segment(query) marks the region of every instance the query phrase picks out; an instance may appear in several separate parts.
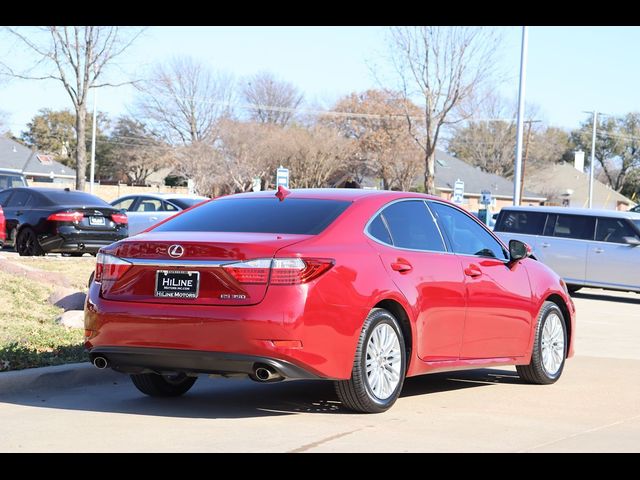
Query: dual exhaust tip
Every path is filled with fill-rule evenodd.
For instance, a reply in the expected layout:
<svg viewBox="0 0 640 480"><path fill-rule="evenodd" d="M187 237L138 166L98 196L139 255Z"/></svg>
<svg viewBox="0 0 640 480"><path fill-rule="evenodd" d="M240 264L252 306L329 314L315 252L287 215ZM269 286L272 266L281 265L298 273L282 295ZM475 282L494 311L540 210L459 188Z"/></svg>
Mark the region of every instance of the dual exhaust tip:
<svg viewBox="0 0 640 480"><path fill-rule="evenodd" d="M253 372L250 376L253 380L260 382L273 382L282 380L285 378L272 367L265 365L256 365ZM109 365L108 359L103 356L96 356L92 362L95 367L101 370L106 369Z"/></svg>

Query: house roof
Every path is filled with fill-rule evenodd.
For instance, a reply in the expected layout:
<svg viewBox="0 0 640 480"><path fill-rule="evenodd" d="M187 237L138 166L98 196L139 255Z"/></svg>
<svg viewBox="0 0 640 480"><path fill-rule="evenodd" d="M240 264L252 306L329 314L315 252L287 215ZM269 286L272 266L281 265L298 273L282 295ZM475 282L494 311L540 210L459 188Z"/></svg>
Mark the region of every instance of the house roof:
<svg viewBox="0 0 640 480"><path fill-rule="evenodd" d="M75 178L76 174L75 170L56 161L51 156L38 152L33 152L32 150L13 140L4 136L0 136L0 168L10 169L15 171L22 172L26 175L45 176L51 176L65 178Z"/></svg>
<svg viewBox="0 0 640 480"><path fill-rule="evenodd" d="M589 175L577 169L572 165L567 163L546 165L542 168L526 169L525 186L545 194L552 201L558 201L568 198L570 206L585 208L588 204ZM619 201L632 206L636 203L604 184L594 178L593 197L593 208L616 209Z"/></svg>
<svg viewBox="0 0 640 480"><path fill-rule="evenodd" d="M436 152L435 177L436 188L440 190L453 190L455 182L459 179L464 181L464 190L466 195L480 195L482 190L490 190L494 197L499 197L512 198L514 186L512 181L498 175L485 172L478 168L446 153L438 148ZM523 194L523 199L540 200L544 200L546 196L535 193L536 189L532 188L533 192L525 187Z"/></svg>

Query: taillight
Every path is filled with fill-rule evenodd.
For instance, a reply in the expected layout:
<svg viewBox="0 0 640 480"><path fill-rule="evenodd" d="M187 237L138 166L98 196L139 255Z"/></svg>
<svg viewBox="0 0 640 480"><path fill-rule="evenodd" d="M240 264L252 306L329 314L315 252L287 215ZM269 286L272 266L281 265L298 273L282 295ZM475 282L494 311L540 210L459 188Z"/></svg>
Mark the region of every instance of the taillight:
<svg viewBox="0 0 640 480"><path fill-rule="evenodd" d="M225 265L224 267L240 284L264 284L269 283L275 285L293 285L307 283L315 279L330 269L335 262L331 259L305 258L290 258L260 259Z"/></svg>
<svg viewBox="0 0 640 480"><path fill-rule="evenodd" d="M94 279L95 283L100 283L104 281L114 281L120 278L132 265L131 263L115 256L98 252L96 259L96 269Z"/></svg>
<svg viewBox="0 0 640 480"><path fill-rule="evenodd" d="M83 212L60 212L52 214L46 219L52 221L65 222L80 222L84 217Z"/></svg>
<svg viewBox="0 0 640 480"><path fill-rule="evenodd" d="M128 224L128 218L126 214L116 213L111 215L112 220L117 224Z"/></svg>

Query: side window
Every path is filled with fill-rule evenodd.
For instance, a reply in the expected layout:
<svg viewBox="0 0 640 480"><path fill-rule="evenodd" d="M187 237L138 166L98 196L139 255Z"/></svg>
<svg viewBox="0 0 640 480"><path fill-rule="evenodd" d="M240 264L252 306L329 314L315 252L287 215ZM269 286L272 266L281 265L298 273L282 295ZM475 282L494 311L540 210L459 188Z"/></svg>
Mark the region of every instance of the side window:
<svg viewBox="0 0 640 480"><path fill-rule="evenodd" d="M163 204L163 211L174 212L180 211L179 210L179 209L171 203L164 201Z"/></svg>
<svg viewBox="0 0 640 480"><path fill-rule="evenodd" d="M495 228L495 231L514 233L533 235L542 235L547 213L526 211L515 211L503 210L498 223Z"/></svg>
<svg viewBox="0 0 640 480"><path fill-rule="evenodd" d="M368 230L369 234L373 237L382 242L387 244L392 245L391 237L387 228L382 219L381 214L378 214L374 219L369 225Z"/></svg>
<svg viewBox="0 0 640 480"><path fill-rule="evenodd" d="M16 208L27 207L32 203L32 196L29 192L25 191L17 191L11 198L8 207L12 207Z"/></svg>
<svg viewBox="0 0 640 480"><path fill-rule="evenodd" d="M614 243L626 243L623 237L631 237L638 238L637 234L631 227L626 219L616 218L598 218L597 221L596 236L595 240L598 241Z"/></svg>
<svg viewBox="0 0 640 480"><path fill-rule="evenodd" d="M466 255L473 255L491 257L503 260L507 260L508 258L502 246L488 231L467 215L459 211L455 208L438 202L429 202L429 206L434 212L441 227L445 232L455 253Z"/></svg>
<svg viewBox="0 0 640 480"><path fill-rule="evenodd" d="M130 197L122 200L114 204L113 203L113 207L119 209L123 209L127 211L131 211L132 206L135 201L135 197Z"/></svg>
<svg viewBox="0 0 640 480"><path fill-rule="evenodd" d="M140 199L140 201L134 211L139 212L153 212L162 211L162 200L146 197Z"/></svg>
<svg viewBox="0 0 640 480"><path fill-rule="evenodd" d="M569 215L559 214L553 232L554 237L568 238L588 240L593 240L594 236L595 222L595 217L576 215Z"/></svg>
<svg viewBox="0 0 640 480"><path fill-rule="evenodd" d="M0 193L0 205L4 207L8 206L7 205L7 201L9 198L9 197L13 191L9 190L1 192Z"/></svg>
<svg viewBox="0 0 640 480"><path fill-rule="evenodd" d="M394 247L406 248L418 250L440 251L442 252L446 251L442 238L432 217L424 202L420 200L410 201L403 201L392 204L383 210L382 214L389 228L392 242Z"/></svg>

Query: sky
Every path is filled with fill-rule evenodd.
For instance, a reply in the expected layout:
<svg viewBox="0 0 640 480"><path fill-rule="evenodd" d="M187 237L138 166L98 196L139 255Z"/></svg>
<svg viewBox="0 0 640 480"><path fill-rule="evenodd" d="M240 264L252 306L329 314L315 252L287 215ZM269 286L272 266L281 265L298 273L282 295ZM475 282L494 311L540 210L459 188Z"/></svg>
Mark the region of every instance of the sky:
<svg viewBox="0 0 640 480"><path fill-rule="evenodd" d="M231 74L237 79L265 70L295 85L304 93L307 104L329 106L341 96L357 91L380 87L380 81L394 87L386 58L388 51L387 29L383 27L149 27L109 73L110 80L116 82L143 75L150 66L176 55L189 55L215 69ZM526 79L526 101L538 109L540 119L550 125L571 129L587 118L585 111L597 110L612 115L638 110L638 86L640 78L640 62L636 61L637 47L640 43L640 27L536 27L530 27ZM72 108L70 98L57 81L0 80L0 111L11 132L20 133L40 108ZM522 27L496 27L503 34L498 64L506 79L498 87L503 96L513 99L517 97ZM131 86L99 89L97 96L98 109L115 116L129 113L137 92ZM30 65L35 60L5 32L0 37L0 60L18 68ZM373 76L372 65L382 68L382 79Z"/></svg>

